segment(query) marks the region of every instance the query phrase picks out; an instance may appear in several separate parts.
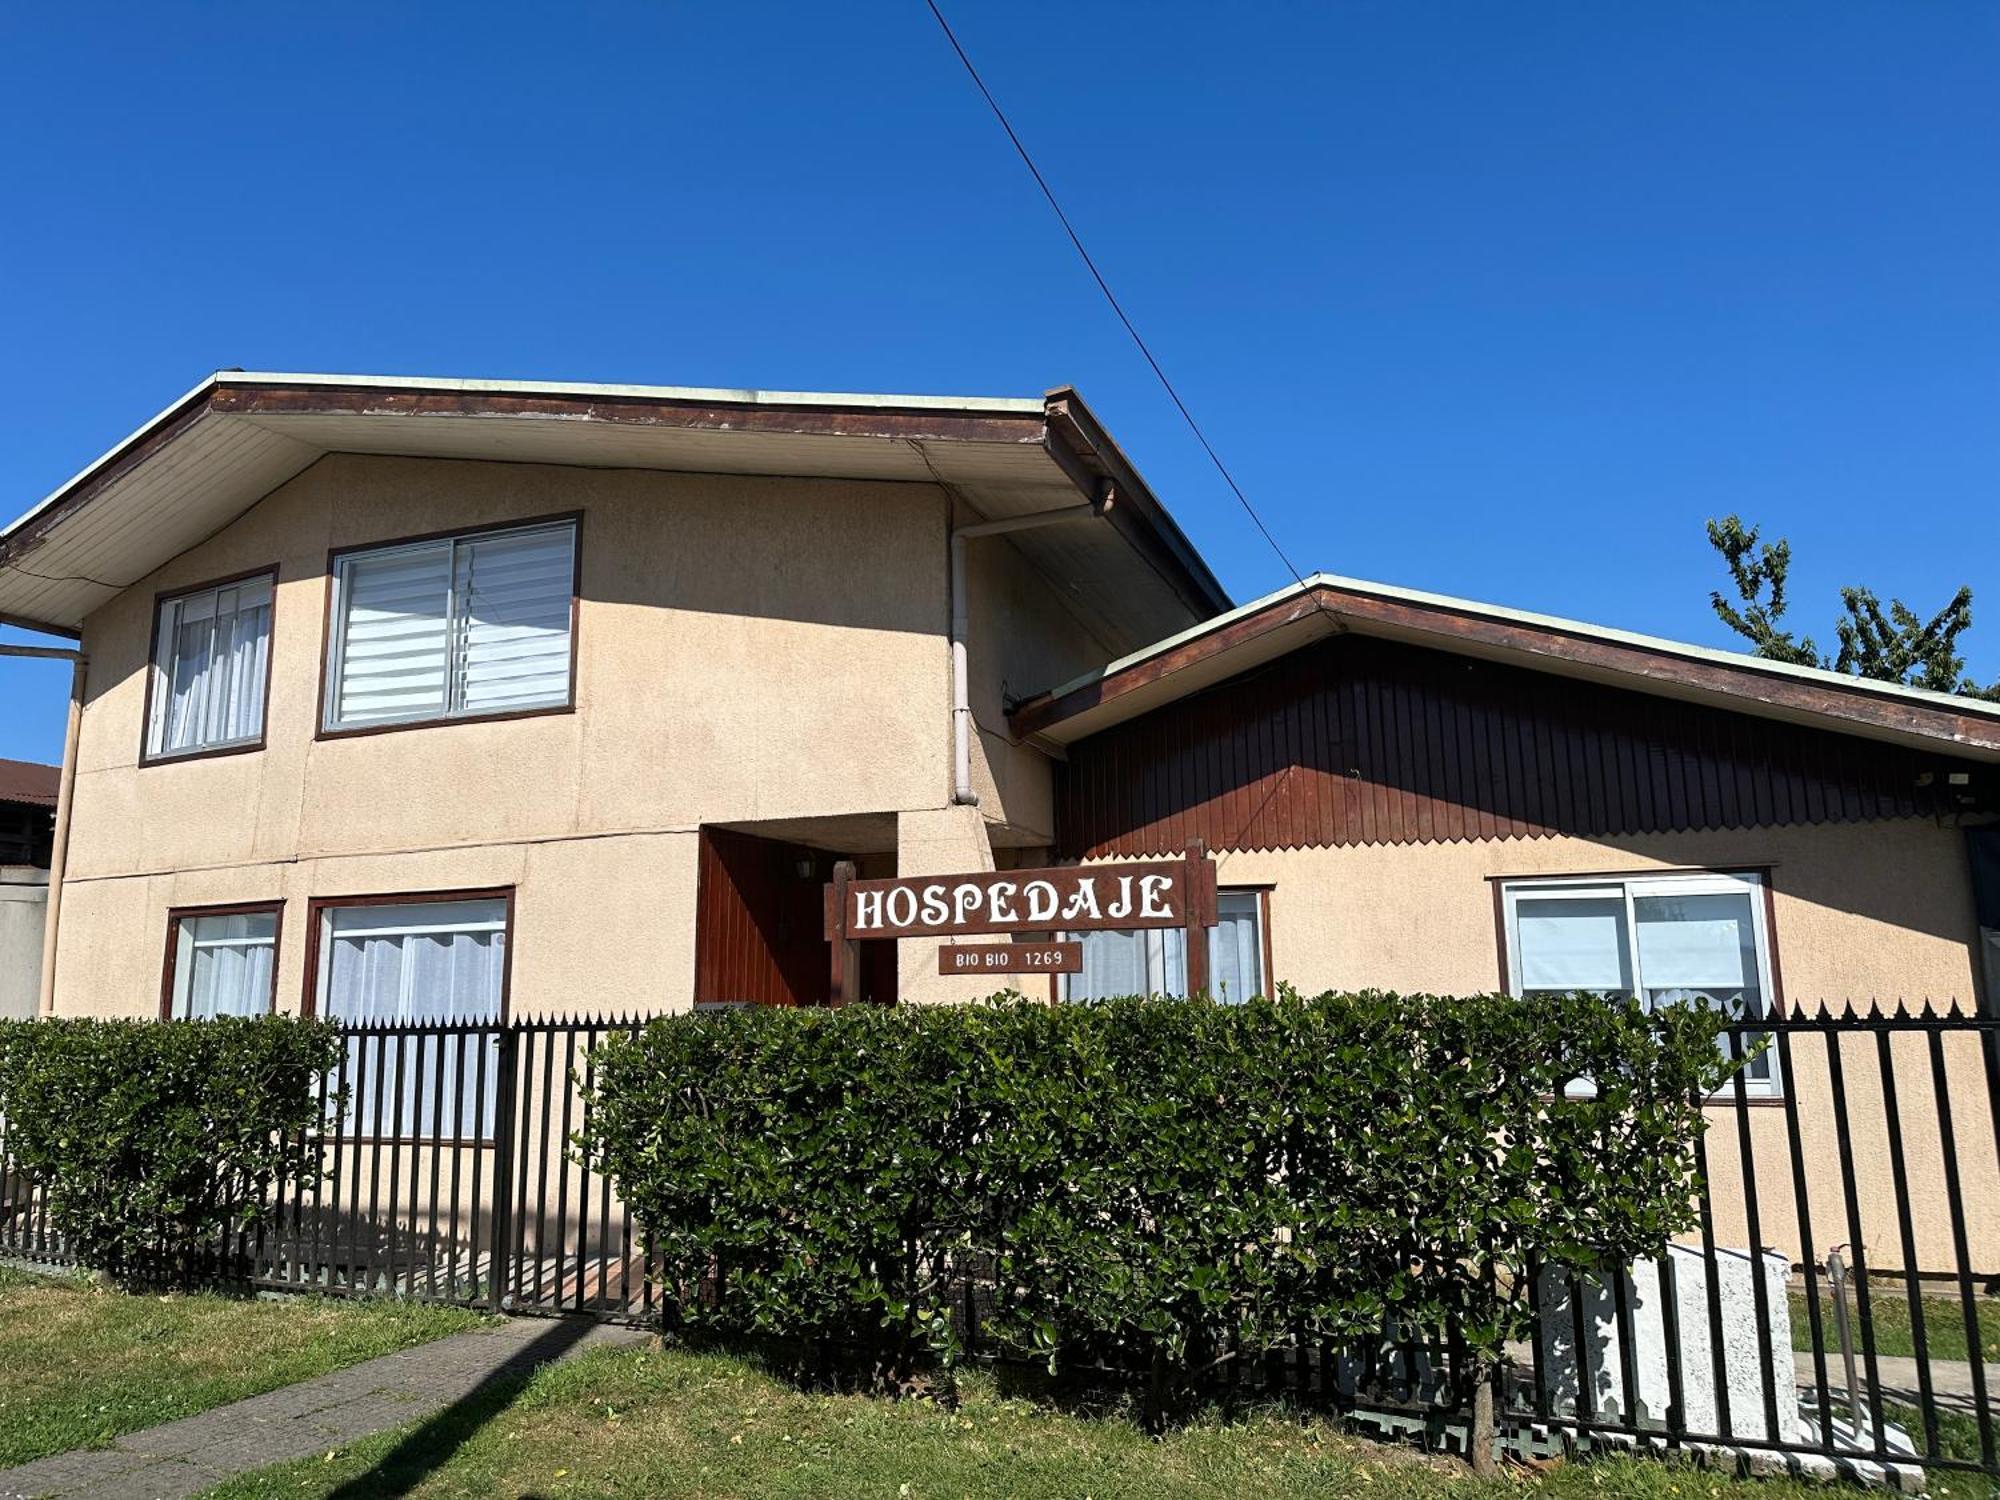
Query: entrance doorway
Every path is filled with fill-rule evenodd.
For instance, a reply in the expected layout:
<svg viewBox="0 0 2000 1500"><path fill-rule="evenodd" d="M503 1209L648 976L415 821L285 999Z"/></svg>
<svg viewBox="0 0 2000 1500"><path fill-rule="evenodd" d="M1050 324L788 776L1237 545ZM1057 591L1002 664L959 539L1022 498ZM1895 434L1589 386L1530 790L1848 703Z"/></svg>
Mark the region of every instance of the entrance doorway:
<svg viewBox="0 0 2000 1500"><path fill-rule="evenodd" d="M823 890L838 859L858 856L707 825L700 831L694 1000L698 1003L731 1002L771 1005L824 1005L829 1001L832 953L824 934ZM862 943L860 997L864 1002L893 1003L896 997L896 948L893 942ZM869 875L894 873L894 855L877 855L858 858Z"/></svg>

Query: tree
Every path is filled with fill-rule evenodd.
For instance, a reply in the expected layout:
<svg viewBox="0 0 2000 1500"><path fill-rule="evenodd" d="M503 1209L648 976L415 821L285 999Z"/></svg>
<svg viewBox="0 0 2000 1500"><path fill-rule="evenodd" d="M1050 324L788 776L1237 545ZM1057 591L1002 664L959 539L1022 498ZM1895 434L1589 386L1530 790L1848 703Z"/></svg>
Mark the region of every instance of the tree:
<svg viewBox="0 0 2000 1500"><path fill-rule="evenodd" d="M1844 674L1988 700L2000 700L2000 679L1983 688L1967 674L1957 639L1971 626L1972 589L1962 586L1942 609L1927 619L1894 598L1885 610L1876 593L1863 587L1844 587L1840 592L1844 613L1834 626L1840 649L1832 657L1822 653L1811 637L1800 638L1780 625L1787 608L1786 588L1791 553L1786 539L1762 544L1759 529L1732 515L1707 522L1707 537L1728 567L1741 606L1716 589L1711 595L1713 608L1722 622L1751 642L1754 656L1834 671Z"/></svg>

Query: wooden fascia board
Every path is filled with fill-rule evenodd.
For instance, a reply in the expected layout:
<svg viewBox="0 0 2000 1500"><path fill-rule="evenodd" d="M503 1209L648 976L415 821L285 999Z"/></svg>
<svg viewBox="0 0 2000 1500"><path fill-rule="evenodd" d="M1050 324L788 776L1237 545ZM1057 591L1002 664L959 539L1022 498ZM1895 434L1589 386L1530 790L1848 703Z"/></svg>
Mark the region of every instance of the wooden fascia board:
<svg viewBox="0 0 2000 1500"><path fill-rule="evenodd" d="M1552 664L1585 668L1645 692L1647 683L1660 689L1770 707L1867 732L1919 738L1950 750L2000 754L2000 722L1945 707L1814 682L1557 629L1437 606L1318 586L1307 595L1292 595L1229 625L1058 696L1046 694L1023 703L1008 720L1016 737L1038 733L1087 710L1117 702L1194 664L1231 651L1314 610L1325 610L1341 628L1422 638L1443 651L1475 645L1512 657L1540 657Z"/></svg>
<svg viewBox="0 0 2000 1500"><path fill-rule="evenodd" d="M1034 444L1042 439L1044 421L1033 413L966 413L932 409L848 408L707 403L679 398L597 397L314 385L296 386L231 383L216 390L210 408L223 414L274 417L312 415L523 417L684 429L812 436Z"/></svg>

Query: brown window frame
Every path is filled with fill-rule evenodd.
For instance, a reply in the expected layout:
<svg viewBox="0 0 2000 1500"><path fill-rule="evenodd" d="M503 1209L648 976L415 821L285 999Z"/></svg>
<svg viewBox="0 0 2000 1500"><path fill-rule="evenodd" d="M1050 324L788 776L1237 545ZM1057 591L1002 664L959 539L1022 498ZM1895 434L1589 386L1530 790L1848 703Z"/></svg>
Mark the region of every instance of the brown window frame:
<svg viewBox="0 0 2000 1500"><path fill-rule="evenodd" d="M579 668L580 611L585 511L576 510L462 527L454 527L330 549L327 555L315 714L315 741L350 739L387 733L534 718L576 712ZM574 527L569 628L568 690L564 703L472 715L448 715L390 723L328 728L326 714L335 628L333 617L338 562L347 557L404 546L554 525L566 521Z"/></svg>
<svg viewBox="0 0 2000 1500"><path fill-rule="evenodd" d="M300 1014L308 1018L318 1015L318 980L325 911L361 907L404 906L479 900L501 900L505 906L504 944L498 1013L494 1028L504 1028L511 1023L511 985L516 909L516 885L490 887L362 894L310 898L307 903L308 921L306 968ZM344 1132L336 1121L326 1138L347 1145L420 1145L442 1147L491 1147L497 1138L483 1134L443 1136L356 1134ZM494 1082L496 1102L500 1083Z"/></svg>
<svg viewBox="0 0 2000 1500"><path fill-rule="evenodd" d="M157 592L154 596L140 728L138 767L147 768L264 751L268 741L271 686L276 667L277 619L276 601L280 577L280 565L275 561L269 564L187 586ZM164 607L170 602L262 577L270 578L272 590L271 646L267 659L260 712L260 732L255 741L172 753L152 753L149 742L155 701L160 679L159 662Z"/></svg>
<svg viewBox="0 0 2000 1500"><path fill-rule="evenodd" d="M1263 998L1276 999L1277 982L1273 972L1273 949L1271 931L1271 896L1277 885L1276 881L1242 881L1217 885L1216 892L1218 898L1224 893L1257 895L1258 901L1259 942L1263 985ZM1049 1003L1053 1005L1070 1003L1065 998L1066 980L1071 976L1051 973L1048 977Z"/></svg>
<svg viewBox="0 0 2000 1500"><path fill-rule="evenodd" d="M516 911L516 885L313 897L307 903L308 930L301 1014L310 1018L318 1014L318 975L325 911L337 908L419 905L499 899L505 906L505 945L501 978L500 1009L495 1025L504 1026L511 1020L511 981Z"/></svg>
<svg viewBox="0 0 2000 1500"><path fill-rule="evenodd" d="M171 907L167 911L165 952L163 959L159 1014L161 1021L174 1021L173 1009L180 925L185 919L242 914L271 914L275 917L272 948L272 978L266 1014L276 1014L279 967L283 951L285 900L280 899Z"/></svg>

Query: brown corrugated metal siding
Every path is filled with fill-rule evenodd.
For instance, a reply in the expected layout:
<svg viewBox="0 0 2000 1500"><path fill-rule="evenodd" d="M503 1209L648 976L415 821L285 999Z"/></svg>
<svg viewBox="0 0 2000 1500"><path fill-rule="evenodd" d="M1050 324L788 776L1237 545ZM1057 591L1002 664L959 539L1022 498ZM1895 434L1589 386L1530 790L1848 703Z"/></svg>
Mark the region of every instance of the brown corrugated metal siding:
<svg viewBox="0 0 2000 1500"><path fill-rule="evenodd" d="M1869 820L1958 811L1969 789L1948 784L1951 771L1965 771L1983 791L1988 769L1866 740L1380 640L1351 636L1324 642L1073 745L1058 778L1058 845L1067 858L1172 852L1195 837L1229 850L1576 835L1591 836Z"/></svg>

